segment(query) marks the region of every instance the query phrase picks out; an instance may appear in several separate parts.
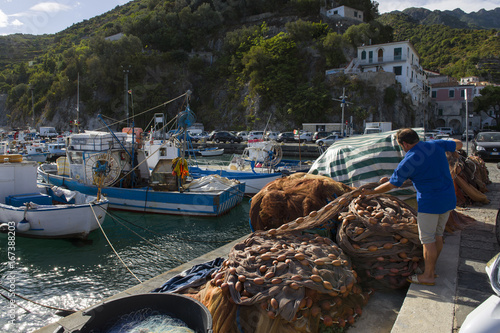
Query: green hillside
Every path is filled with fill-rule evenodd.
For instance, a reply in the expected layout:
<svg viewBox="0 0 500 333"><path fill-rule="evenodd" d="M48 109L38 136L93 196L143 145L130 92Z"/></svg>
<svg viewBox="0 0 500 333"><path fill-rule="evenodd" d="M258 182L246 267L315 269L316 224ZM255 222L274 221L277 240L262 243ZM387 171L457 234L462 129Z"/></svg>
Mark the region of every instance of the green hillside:
<svg viewBox="0 0 500 333"><path fill-rule="evenodd" d="M320 0L264 1L209 1L187 2L156 0L137 0L118 7L107 13L74 25L55 35L34 36L16 35L0 37L0 93L6 94L5 109L0 111L0 123L19 126L31 123L33 94L36 125L53 124L61 130L69 129L69 121L75 117L77 86L79 76L80 117L84 126L96 127L95 114L101 114L109 118L120 119L124 118L124 70L128 71L128 89L132 90L132 113L140 114L182 94L189 89L193 91L192 107L196 112L198 120L210 128L250 129L263 127L270 118L277 129L291 128L304 122L337 121L340 117L340 106L332 101L332 96L339 96L345 86L356 106L348 110L360 122L375 109L395 109L394 98L384 100L377 91L362 82L341 77L333 81L325 79L325 70L345 66L355 53L356 47L369 41L376 43L404 40L411 40L420 54L424 68L455 76L482 75L500 82L495 61L500 53L498 32L494 30L453 29L442 25L421 25L409 16L401 13L379 16L376 2L365 0L347 0L340 3L362 10L365 18L378 18L369 22L355 25L345 22L340 31L335 21L320 16ZM155 112L166 112L170 119L182 108L181 100L166 105ZM146 114L135 118L139 126L146 126L152 115ZM105 38L119 33L125 35L115 42ZM400 102L406 109L410 120L412 111L399 95Z"/></svg>

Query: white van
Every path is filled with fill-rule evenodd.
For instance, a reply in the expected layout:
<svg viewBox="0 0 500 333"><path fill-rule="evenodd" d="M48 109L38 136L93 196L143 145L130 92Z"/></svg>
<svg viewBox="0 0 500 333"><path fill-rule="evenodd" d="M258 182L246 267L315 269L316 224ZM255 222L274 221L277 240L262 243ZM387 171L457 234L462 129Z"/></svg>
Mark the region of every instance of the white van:
<svg viewBox="0 0 500 333"><path fill-rule="evenodd" d="M55 129L54 127L40 127L39 134L40 137L45 138L54 138L58 136L58 134Z"/></svg>

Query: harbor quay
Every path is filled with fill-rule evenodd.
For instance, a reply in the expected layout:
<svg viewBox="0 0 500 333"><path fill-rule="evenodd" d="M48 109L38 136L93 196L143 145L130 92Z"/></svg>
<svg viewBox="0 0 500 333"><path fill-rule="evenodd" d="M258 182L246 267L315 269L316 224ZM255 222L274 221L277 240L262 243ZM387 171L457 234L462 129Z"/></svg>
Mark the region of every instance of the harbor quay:
<svg viewBox="0 0 500 333"><path fill-rule="evenodd" d="M376 333L410 333L431 332L458 333L467 315L493 294L485 269L486 264L500 249L495 236L495 222L500 203L500 171L495 163L486 163L491 183L487 185L489 204L474 204L468 207L457 207L457 211L476 220L467 224L462 229L445 234L445 244L437 264L436 272L438 276L435 286L427 286L412 284L408 288L386 291L375 291L367 304L363 309L363 313L352 326L346 328L344 332L353 333L369 332ZM197 258L104 300L97 304L117 298L146 293L160 287L171 278L195 265L207 262L219 257L226 257L234 245L248 237L244 236ZM67 332L78 330L88 319L81 310L69 316L60 319L56 322L35 331L40 333Z"/></svg>

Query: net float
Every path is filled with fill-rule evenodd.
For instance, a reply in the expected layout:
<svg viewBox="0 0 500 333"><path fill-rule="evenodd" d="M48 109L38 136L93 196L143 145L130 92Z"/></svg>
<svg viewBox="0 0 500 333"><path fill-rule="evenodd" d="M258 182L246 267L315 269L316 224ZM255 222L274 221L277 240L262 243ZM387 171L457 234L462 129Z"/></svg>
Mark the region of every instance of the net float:
<svg viewBox="0 0 500 333"><path fill-rule="evenodd" d="M377 251L378 247L376 245L372 245L368 247L368 250L371 252Z"/></svg>
<svg viewBox="0 0 500 333"><path fill-rule="evenodd" d="M300 253L295 254L294 258L295 256L295 260L296 259L300 261L300 260L304 260L306 258L305 254L298 252Z"/></svg>
<svg viewBox="0 0 500 333"><path fill-rule="evenodd" d="M261 258L263 261L266 261L271 259L271 255L268 253L266 253L262 255Z"/></svg>
<svg viewBox="0 0 500 333"><path fill-rule="evenodd" d="M333 266L337 266L337 267L342 265L342 264L341 260L340 260L336 259L338 260L333 260L332 263Z"/></svg>
<svg viewBox="0 0 500 333"><path fill-rule="evenodd" d="M317 216L318 212L317 211L313 211L309 213L309 216L313 218L313 217Z"/></svg>
<svg viewBox="0 0 500 333"><path fill-rule="evenodd" d="M326 315L324 316L323 317L323 324L328 327L333 325L333 320L330 316Z"/></svg>
<svg viewBox="0 0 500 333"><path fill-rule="evenodd" d="M253 280L255 284L262 285L264 282L265 281L264 278L259 277L257 278L256 278Z"/></svg>
<svg viewBox="0 0 500 333"><path fill-rule="evenodd" d="M300 217L298 218L294 221L298 224L302 223L303 221L304 223L304 217Z"/></svg>
<svg viewBox="0 0 500 333"><path fill-rule="evenodd" d="M392 243L385 243L383 246L384 249L392 249L393 245Z"/></svg>
<svg viewBox="0 0 500 333"><path fill-rule="evenodd" d="M314 275L314 274L310 276L310 279L315 282L322 282L322 280L321 276L317 275Z"/></svg>
<svg viewBox="0 0 500 333"><path fill-rule="evenodd" d="M278 256L277 259L278 261L283 262L286 260L286 254L282 254Z"/></svg>
<svg viewBox="0 0 500 333"><path fill-rule="evenodd" d="M266 272L268 268L266 265L262 265L259 267L259 271L262 273Z"/></svg>
<svg viewBox="0 0 500 333"><path fill-rule="evenodd" d="M275 275L275 273L271 271L270 271L266 273L264 277L265 279L269 279L274 277Z"/></svg>
<svg viewBox="0 0 500 333"><path fill-rule="evenodd" d="M332 284L328 281L323 281L323 286L328 290L332 290L333 288Z"/></svg>
<svg viewBox="0 0 500 333"><path fill-rule="evenodd" d="M245 282L246 278L246 276L244 275L239 275L238 278L239 281L244 282Z"/></svg>
<svg viewBox="0 0 500 333"><path fill-rule="evenodd" d="M271 283L274 284L278 284L282 283L282 279L280 278L275 278L271 280Z"/></svg>
<svg viewBox="0 0 500 333"><path fill-rule="evenodd" d="M310 312L312 317L316 317L320 314L321 310L321 308L319 306L315 305L311 307L311 311Z"/></svg>
<svg viewBox="0 0 500 333"><path fill-rule="evenodd" d="M270 301L271 308L272 306L275 310L276 309L280 306L279 305L278 301L274 298L273 297Z"/></svg>

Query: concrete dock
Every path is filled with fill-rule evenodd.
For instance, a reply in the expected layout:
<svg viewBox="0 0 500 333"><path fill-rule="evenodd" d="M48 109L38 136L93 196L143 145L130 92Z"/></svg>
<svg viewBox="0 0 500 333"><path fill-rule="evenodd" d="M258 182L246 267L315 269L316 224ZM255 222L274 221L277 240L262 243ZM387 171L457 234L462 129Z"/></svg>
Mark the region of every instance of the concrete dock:
<svg viewBox="0 0 500 333"><path fill-rule="evenodd" d="M496 216L500 203L500 171L495 163L487 163L491 183L487 186L489 190L487 196L490 201L488 205L478 204L464 209L456 208L463 214L473 217L476 221L462 230L445 235L445 244L437 265L436 272L439 276L435 286L410 285L409 289L383 292L375 292L363 310L363 315L345 332L352 333L368 332L373 333L416 333L424 332L457 333L466 317L472 310L488 298L493 292L484 269L486 264L500 249L494 233ZM148 292L163 285L168 279L193 266L220 257L226 257L233 245L243 240L246 236L213 251L109 298L110 299ZM88 319L80 311L36 331L41 333L70 332L79 329Z"/></svg>

